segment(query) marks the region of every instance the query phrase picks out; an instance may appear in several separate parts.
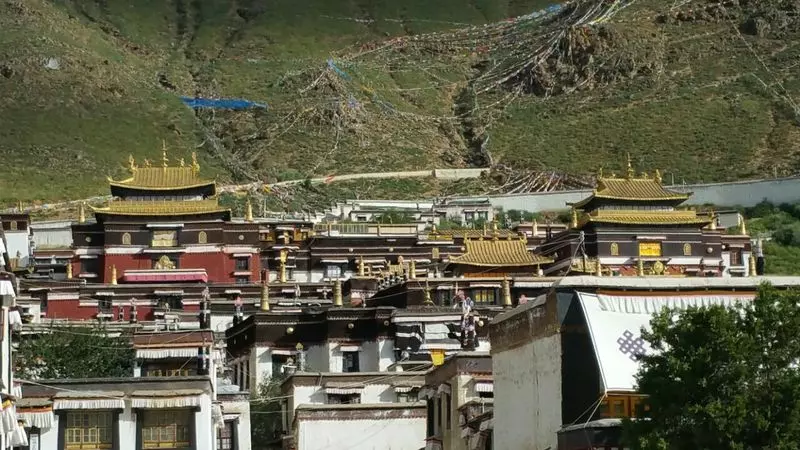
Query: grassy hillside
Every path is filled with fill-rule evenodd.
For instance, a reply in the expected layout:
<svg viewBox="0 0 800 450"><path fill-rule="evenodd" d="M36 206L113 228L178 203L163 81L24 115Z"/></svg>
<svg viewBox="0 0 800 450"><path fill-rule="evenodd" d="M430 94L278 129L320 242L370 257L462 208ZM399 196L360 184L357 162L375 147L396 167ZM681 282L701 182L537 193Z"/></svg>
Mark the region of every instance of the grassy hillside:
<svg viewBox="0 0 800 450"><path fill-rule="evenodd" d="M530 14L551 4L541 0L272 0L1 0L0 5L0 156L7 163L0 168L0 202L65 199L105 193L105 176L121 174L127 156L158 158L163 139L176 159L197 150L204 168L224 181L274 180L339 173L494 165L507 171L547 168L582 176L602 166L618 171L628 150L643 169L660 168L678 181L716 181L800 170L800 65L800 21L797 1L773 0L738 2L640 0L631 2L583 1L542 16ZM193 112L180 103L180 95L243 98L269 104L268 110Z"/></svg>

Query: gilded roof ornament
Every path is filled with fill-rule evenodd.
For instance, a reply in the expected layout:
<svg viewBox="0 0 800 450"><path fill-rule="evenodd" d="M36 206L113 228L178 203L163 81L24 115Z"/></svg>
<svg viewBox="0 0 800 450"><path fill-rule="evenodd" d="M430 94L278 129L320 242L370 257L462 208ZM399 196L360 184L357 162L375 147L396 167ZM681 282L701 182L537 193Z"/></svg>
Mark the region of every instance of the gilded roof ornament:
<svg viewBox="0 0 800 450"><path fill-rule="evenodd" d="M129 169L132 174L133 173L135 172L137 168L134 157L131 155L130 154L128 159Z"/></svg>
<svg viewBox="0 0 800 450"><path fill-rule="evenodd" d="M630 153L627 153L627 173L626 175L629 180L635 176L635 172L633 168L632 167L632 162L631 158Z"/></svg>
<svg viewBox="0 0 800 450"><path fill-rule="evenodd" d="M168 166L168 160L166 148L166 141L162 139L162 166L165 170Z"/></svg>
<svg viewBox="0 0 800 450"><path fill-rule="evenodd" d="M661 184L662 182L662 176L660 170L656 169L655 171L654 178L657 183Z"/></svg>
<svg viewBox="0 0 800 450"><path fill-rule="evenodd" d="M182 156L179 160L179 163L180 167L185 167L185 162L183 157Z"/></svg>
<svg viewBox="0 0 800 450"><path fill-rule="evenodd" d="M145 158L144 161L144 167L148 168L151 167L151 163L149 159Z"/></svg>
<svg viewBox="0 0 800 450"><path fill-rule="evenodd" d="M195 173L199 172L200 168L200 166L197 160L197 156L196 152L192 152L192 169Z"/></svg>

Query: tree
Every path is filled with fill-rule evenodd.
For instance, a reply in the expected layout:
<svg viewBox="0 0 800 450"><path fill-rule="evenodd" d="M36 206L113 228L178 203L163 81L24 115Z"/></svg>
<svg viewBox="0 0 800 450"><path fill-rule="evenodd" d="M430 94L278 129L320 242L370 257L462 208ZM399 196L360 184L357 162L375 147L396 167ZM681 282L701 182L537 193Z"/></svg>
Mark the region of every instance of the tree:
<svg viewBox="0 0 800 450"><path fill-rule="evenodd" d="M273 377L265 376L255 392L251 394L251 434L253 443L258 443L264 448L280 448L281 431L282 427L281 404L283 400L280 386L286 376L280 375Z"/></svg>
<svg viewBox="0 0 800 450"><path fill-rule="evenodd" d="M766 284L760 288L754 301L750 304L734 308L719 306L693 308L680 312L668 310L656 315L651 323L652 330L642 334L654 350L642 358L642 364L637 378L639 391L648 396L649 411L645 420L626 421L625 426L626 442L633 449L774 449L795 448L800 440L800 368L797 364L800 354L800 290L779 291Z"/></svg>
<svg viewBox="0 0 800 450"><path fill-rule="evenodd" d="M414 219L410 215L405 212L394 209L389 209L377 216L375 220L379 223L384 224L405 224L414 222Z"/></svg>
<svg viewBox="0 0 800 450"><path fill-rule="evenodd" d="M14 352L15 376L24 379L90 378L101 377L129 377L133 375L133 365L136 356L128 337L110 337L105 330L98 328L53 327L37 336L24 336L20 339L18 347Z"/></svg>

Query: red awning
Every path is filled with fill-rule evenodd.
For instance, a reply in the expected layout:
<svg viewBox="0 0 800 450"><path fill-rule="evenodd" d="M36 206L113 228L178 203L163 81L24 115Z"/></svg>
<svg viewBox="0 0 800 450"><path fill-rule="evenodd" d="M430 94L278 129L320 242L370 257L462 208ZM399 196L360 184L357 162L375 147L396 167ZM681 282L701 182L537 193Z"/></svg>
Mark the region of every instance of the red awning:
<svg viewBox="0 0 800 450"><path fill-rule="evenodd" d="M123 278L125 282L145 282L150 283L173 282L208 282L208 277L205 270L179 270L133 270L125 271Z"/></svg>

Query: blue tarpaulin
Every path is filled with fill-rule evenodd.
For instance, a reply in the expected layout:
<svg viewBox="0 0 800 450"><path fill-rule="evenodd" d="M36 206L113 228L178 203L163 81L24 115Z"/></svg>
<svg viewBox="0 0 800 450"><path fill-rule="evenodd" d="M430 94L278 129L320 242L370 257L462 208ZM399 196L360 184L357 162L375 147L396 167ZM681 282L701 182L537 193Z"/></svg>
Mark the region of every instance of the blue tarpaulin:
<svg viewBox="0 0 800 450"><path fill-rule="evenodd" d="M266 103L259 103L241 99L209 99L201 98L181 97L182 101L188 106L195 109L201 108L232 109L236 110L240 109L259 108L267 108Z"/></svg>

